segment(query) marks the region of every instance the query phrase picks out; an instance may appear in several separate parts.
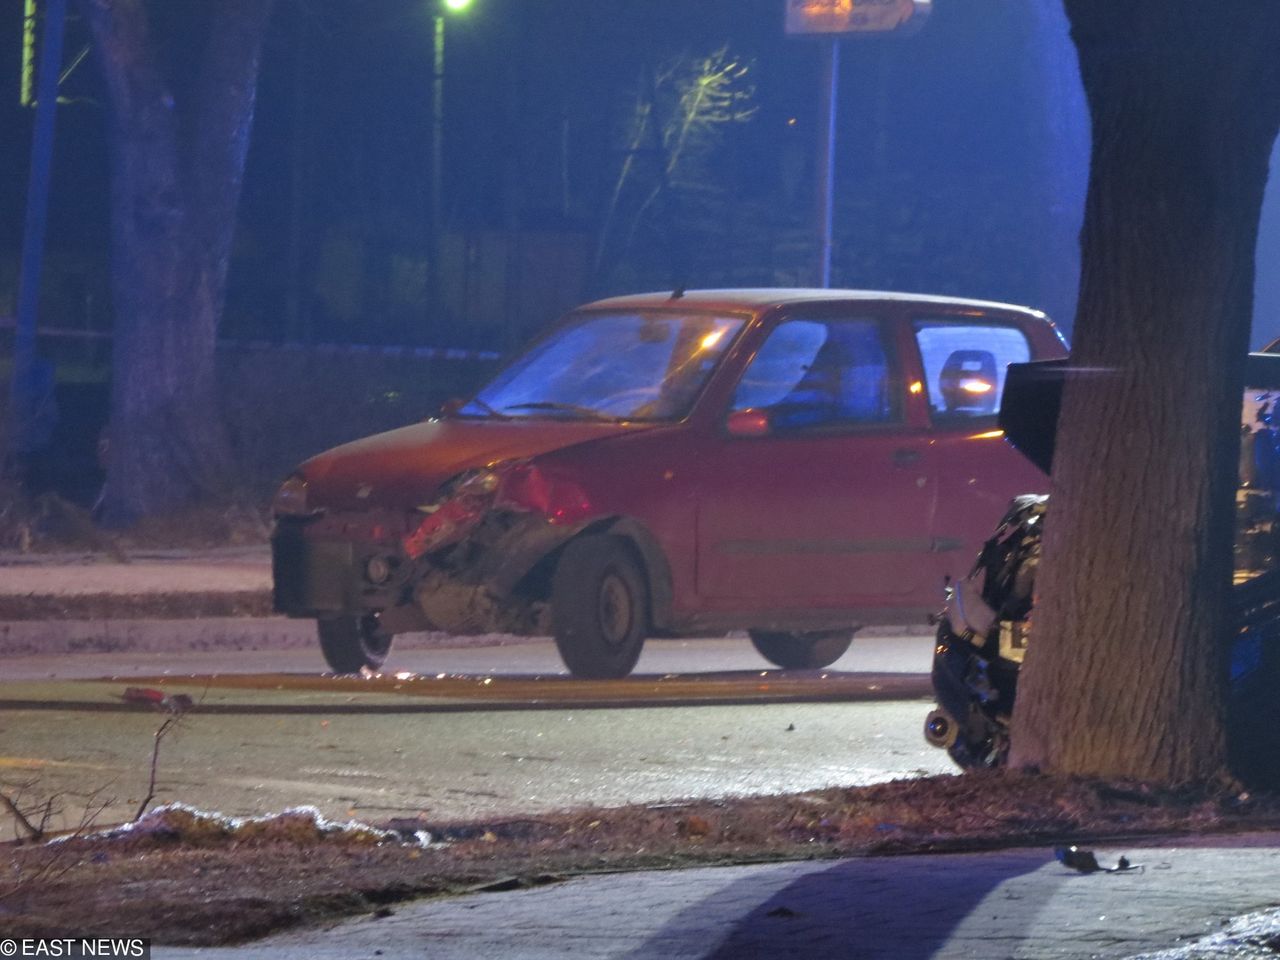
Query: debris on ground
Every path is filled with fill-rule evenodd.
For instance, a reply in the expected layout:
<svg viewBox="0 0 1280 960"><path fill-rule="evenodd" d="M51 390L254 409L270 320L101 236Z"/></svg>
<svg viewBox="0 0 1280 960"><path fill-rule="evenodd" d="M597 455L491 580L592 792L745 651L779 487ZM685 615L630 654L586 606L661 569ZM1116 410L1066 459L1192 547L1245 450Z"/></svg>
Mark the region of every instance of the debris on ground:
<svg viewBox="0 0 1280 960"><path fill-rule="evenodd" d="M1126 856L1121 856L1113 866L1105 866L1100 863L1093 851L1073 846L1055 848L1055 857L1067 867L1082 873L1116 873L1138 871L1144 869L1139 865L1132 865Z"/></svg>
<svg viewBox="0 0 1280 960"><path fill-rule="evenodd" d="M174 714L182 714L191 710L194 706L194 701L192 697L182 693L166 694L165 691L153 688L126 687L120 698L126 702L149 706Z"/></svg>

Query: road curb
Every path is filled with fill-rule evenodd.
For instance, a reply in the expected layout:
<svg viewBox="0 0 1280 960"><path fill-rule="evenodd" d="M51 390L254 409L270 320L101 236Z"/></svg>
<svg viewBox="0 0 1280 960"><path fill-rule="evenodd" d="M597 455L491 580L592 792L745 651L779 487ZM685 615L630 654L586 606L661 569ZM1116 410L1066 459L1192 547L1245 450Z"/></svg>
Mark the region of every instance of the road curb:
<svg viewBox="0 0 1280 960"><path fill-rule="evenodd" d="M169 621L212 618L271 618L272 601L270 591L151 591L131 592L19 594L0 594L0 622L52 622L56 621L151 620Z"/></svg>
<svg viewBox="0 0 1280 960"><path fill-rule="evenodd" d="M181 619L106 618L23 620L0 622L0 657L48 654L107 653L128 651L233 650L308 648L317 643L314 622L276 617L211 617Z"/></svg>
<svg viewBox="0 0 1280 960"><path fill-rule="evenodd" d="M121 652L174 652L183 651L312 649L318 645L314 621L281 617L207 617L178 619L96 618L0 621L0 658L56 654L94 654ZM494 634L459 636L436 631L398 635L395 642L398 649L431 649L506 646L540 642L547 638Z"/></svg>

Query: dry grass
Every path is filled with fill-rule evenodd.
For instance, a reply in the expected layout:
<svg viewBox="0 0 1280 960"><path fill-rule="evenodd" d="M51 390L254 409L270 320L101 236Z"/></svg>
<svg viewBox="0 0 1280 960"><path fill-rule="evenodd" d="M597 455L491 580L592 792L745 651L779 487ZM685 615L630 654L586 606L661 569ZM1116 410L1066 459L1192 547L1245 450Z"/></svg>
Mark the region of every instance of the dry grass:
<svg viewBox="0 0 1280 960"><path fill-rule="evenodd" d="M52 494L41 494L33 499L0 484L0 549L24 553L52 553L71 552L99 554L105 559L126 562L133 551L151 549L194 549L259 545L267 542L270 532L270 515L267 505L244 501L218 505L202 505L167 515L146 518L127 531L109 530L96 523L88 510Z"/></svg>
<svg viewBox="0 0 1280 960"><path fill-rule="evenodd" d="M527 819L451 824L400 822L382 825L404 836L404 842L381 840L376 833L325 831L303 817L241 831L182 816L112 838L82 838L51 846L9 846L3 855L11 876L38 875L46 858L77 856L71 868L19 887L0 903L0 929L9 934L53 934L73 927L86 935L151 936L164 943L213 944L234 942L325 918L377 910L400 899L542 883L581 873L681 866L1099 841L1108 838L1273 828L1280 823L1280 798L1194 790L1170 791L1133 783L1111 783L1002 773L929 778L862 788L832 789L784 796L583 810ZM414 836L428 830L437 842L425 849Z"/></svg>
<svg viewBox="0 0 1280 960"><path fill-rule="evenodd" d="M196 549L200 548L249 546L265 544L270 536L271 524L270 512L266 503L255 503L242 498L240 502L194 507L174 514L145 518L132 528L116 535L115 539L126 553L132 550L154 548Z"/></svg>

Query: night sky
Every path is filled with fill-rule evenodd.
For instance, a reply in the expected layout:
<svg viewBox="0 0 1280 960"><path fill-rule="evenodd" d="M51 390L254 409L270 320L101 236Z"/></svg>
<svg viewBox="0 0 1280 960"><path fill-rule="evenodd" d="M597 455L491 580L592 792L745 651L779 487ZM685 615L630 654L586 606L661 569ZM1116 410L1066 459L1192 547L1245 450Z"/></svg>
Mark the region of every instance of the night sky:
<svg viewBox="0 0 1280 960"><path fill-rule="evenodd" d="M454 297L426 324L421 280L429 211L432 6L424 0L278 0L264 50L258 107L223 330L230 337L506 346L549 320L557 309L589 297L687 282L689 286L807 283L821 61L816 41L783 35L781 0L482 0L447 24L443 196L457 255L445 261ZM990 297L1044 307L1069 329L1077 266L1073 252L1087 167L1087 126L1065 20L1049 0L935 0L931 19L916 37L854 40L842 44L834 284ZM646 76L682 55L701 58L722 49L747 66L753 118L724 127L659 201L636 217L640 188L625 196L613 247L595 263L609 197L624 159L625 132ZM107 178L97 66L90 57L66 81L60 110L42 325L106 327L110 322L107 270ZM0 1L0 314L12 314L32 115L17 106L22 0ZM470 303L499 280L511 286L515 236L524 247L554 248L575 265L553 291L494 302L497 319ZM1280 205L1272 190L1263 220L1255 346L1280 330ZM203 0L166 0L158 28L174 65L192 61ZM633 188L657 182L653 157L637 157ZM66 40L68 60L88 42L84 25L73 21ZM488 257L463 287L457 264L473 265L480 250Z"/></svg>

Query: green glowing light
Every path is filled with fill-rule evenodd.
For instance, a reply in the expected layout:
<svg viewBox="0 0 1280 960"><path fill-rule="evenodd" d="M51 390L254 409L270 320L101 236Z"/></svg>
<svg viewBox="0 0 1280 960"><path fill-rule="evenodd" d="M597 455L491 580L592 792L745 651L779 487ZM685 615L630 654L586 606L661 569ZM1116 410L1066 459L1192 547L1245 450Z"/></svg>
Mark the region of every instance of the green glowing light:
<svg viewBox="0 0 1280 960"><path fill-rule="evenodd" d="M36 0L25 0L23 22L22 63L21 68L20 105L24 107L34 106L36 23Z"/></svg>
<svg viewBox="0 0 1280 960"><path fill-rule="evenodd" d="M461 12L467 9L474 0L444 0L444 5L446 9L452 12Z"/></svg>

